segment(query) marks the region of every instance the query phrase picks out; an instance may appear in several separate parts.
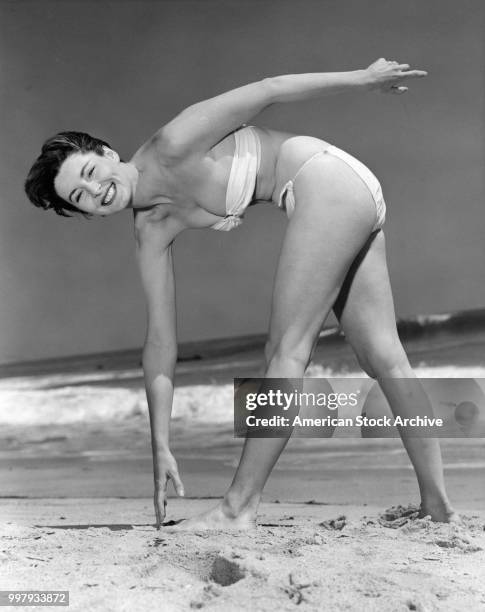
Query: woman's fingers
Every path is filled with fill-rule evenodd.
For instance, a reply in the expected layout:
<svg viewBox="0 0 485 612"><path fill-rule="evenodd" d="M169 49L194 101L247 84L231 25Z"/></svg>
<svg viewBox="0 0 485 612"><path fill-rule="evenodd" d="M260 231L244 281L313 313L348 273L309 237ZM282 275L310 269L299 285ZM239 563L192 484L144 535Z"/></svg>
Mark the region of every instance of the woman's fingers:
<svg viewBox="0 0 485 612"><path fill-rule="evenodd" d="M384 92L388 92L400 94L405 93L409 89L405 87L401 87L401 83L405 80L424 77L428 74L426 70L412 69L409 63L401 63L394 60L387 60L381 57L366 69L367 75L367 85L369 89L378 89Z"/></svg>
<svg viewBox="0 0 485 612"><path fill-rule="evenodd" d="M166 511L166 501L161 495L156 499L155 504L156 526L158 530L162 525L165 517Z"/></svg>
<svg viewBox="0 0 485 612"><path fill-rule="evenodd" d="M408 87L404 86L392 86L389 90L391 94L399 95L407 92L408 91Z"/></svg>
<svg viewBox="0 0 485 612"><path fill-rule="evenodd" d="M399 76L403 78L407 78L424 77L428 75L428 72L423 70L401 70L401 72Z"/></svg>
<svg viewBox="0 0 485 612"><path fill-rule="evenodd" d="M156 522L156 526L158 530L161 527L166 513L166 486L164 487L157 485L155 489L154 498L154 503Z"/></svg>
<svg viewBox="0 0 485 612"><path fill-rule="evenodd" d="M156 525L158 529L162 526L166 513L167 497L168 479L172 480L175 490L178 496L184 496L184 488L178 472L178 468L175 460L171 453L166 453L161 461L157 465L157 476L155 479L154 502Z"/></svg>
<svg viewBox="0 0 485 612"><path fill-rule="evenodd" d="M398 75L397 82L410 78L421 78L427 76L428 72L421 70L410 70L408 71L401 71ZM385 86L384 90L397 95L405 93L410 89L403 85L394 84L386 87Z"/></svg>
<svg viewBox="0 0 485 612"><path fill-rule="evenodd" d="M171 477L176 492L178 496L183 497L185 494L184 487L180 477L177 470L173 469L170 473L170 479Z"/></svg>
<svg viewBox="0 0 485 612"><path fill-rule="evenodd" d="M427 71L421 70L406 70L410 66L407 64L403 64L399 65L395 65L394 69L400 71L394 73L394 82L401 83L404 79L415 78L422 78L428 75ZM403 85L397 84L391 84L393 85L386 84L382 89L390 93L399 95L407 92L409 88Z"/></svg>

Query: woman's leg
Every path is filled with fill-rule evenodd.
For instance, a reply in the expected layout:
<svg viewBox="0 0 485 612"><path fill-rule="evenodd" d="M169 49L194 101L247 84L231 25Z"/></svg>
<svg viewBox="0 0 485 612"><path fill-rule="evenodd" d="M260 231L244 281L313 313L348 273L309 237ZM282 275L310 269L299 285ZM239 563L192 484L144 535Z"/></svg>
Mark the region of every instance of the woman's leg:
<svg viewBox="0 0 485 612"><path fill-rule="evenodd" d="M384 233L380 231L372 236L351 267L334 308L346 336L356 353L362 367L370 376L377 379L394 415L408 416L432 414L432 407L420 382L414 375L397 333L393 301L387 269ZM436 521L448 521L454 516L445 490L439 440L414 436L404 428L399 431L404 444L416 472L421 496L421 509L423 515L429 514Z"/></svg>
<svg viewBox="0 0 485 612"><path fill-rule="evenodd" d="M367 240L376 219L375 205L370 194L358 176L344 162L334 157L321 155L302 170L295 185L296 209L288 224L280 255L274 286L269 336L266 351L267 366L265 376L271 378L302 378L316 338L337 297L350 265ZM278 457L287 443L287 439L252 439L246 440L240 462L233 481L221 505L200 517L182 523L181 528L196 529L221 527L244 528L254 524L258 505L264 485Z"/></svg>

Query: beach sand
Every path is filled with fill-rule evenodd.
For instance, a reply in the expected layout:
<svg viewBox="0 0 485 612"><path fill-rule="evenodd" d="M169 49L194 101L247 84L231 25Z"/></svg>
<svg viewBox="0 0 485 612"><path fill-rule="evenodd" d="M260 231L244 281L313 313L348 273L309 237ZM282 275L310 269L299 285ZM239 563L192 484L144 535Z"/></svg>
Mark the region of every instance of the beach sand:
<svg viewBox="0 0 485 612"><path fill-rule="evenodd" d="M465 517L463 525L437 525L426 520L388 521L386 527L379 522L380 509L374 506L349 505L341 506L310 503L264 503L261 508L260 523L255 531L240 533L173 533L166 529L154 530L151 499L69 499L1 500L0 505L2 520L0 547L1 588L70 590L70 610L130 611L161 610L165 612L194 609L215 610L301 610L432 611L482 610L485 606L485 585L483 579L485 552L484 512ZM187 500L170 501L173 514L180 517L194 514L214 505L214 500Z"/></svg>
<svg viewBox="0 0 485 612"><path fill-rule="evenodd" d="M31 428L4 427L0 468L3 498L0 502L0 589L70 590L70 609L83 611L208 610L313 610L382 611L483 610L485 606L483 571L485 564L485 469L483 439L441 440L449 493L460 514L466 517L464 526L438 525L415 519L397 528L381 525L378 518L389 505L419 501L416 480L399 439L292 439L268 481L256 531L244 533L174 533L154 528L151 461L147 421L142 416L117 423L90 423ZM169 498L166 522L178 521L214 506L231 481L243 441L233 438L226 424L198 427L196 433L182 423L173 425L172 445L189 499Z"/></svg>

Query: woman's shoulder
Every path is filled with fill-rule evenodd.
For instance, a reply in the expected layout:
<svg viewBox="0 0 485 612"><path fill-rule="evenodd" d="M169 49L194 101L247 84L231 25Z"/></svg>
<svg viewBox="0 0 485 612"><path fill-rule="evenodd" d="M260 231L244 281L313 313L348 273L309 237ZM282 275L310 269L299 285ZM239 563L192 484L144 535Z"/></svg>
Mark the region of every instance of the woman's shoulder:
<svg viewBox="0 0 485 612"><path fill-rule="evenodd" d="M133 209L134 221L135 227L143 228L149 225L152 226L158 223L168 216L168 212L163 205L156 205L151 207L143 208Z"/></svg>
<svg viewBox="0 0 485 612"><path fill-rule="evenodd" d="M181 147L177 145L175 138L170 134L166 132L165 127L162 127L143 143L135 152L130 161L134 163L142 163L156 159L157 163L168 166L180 162L183 158L187 156L187 152L183 151Z"/></svg>

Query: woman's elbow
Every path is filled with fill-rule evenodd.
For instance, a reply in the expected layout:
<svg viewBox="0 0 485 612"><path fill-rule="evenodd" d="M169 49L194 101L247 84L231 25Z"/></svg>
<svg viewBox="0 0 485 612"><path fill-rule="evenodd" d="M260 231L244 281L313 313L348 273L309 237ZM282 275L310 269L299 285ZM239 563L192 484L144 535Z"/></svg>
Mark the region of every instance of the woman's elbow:
<svg viewBox="0 0 485 612"><path fill-rule="evenodd" d="M177 358L177 349L176 345L161 343L148 339L144 345L142 355L142 366L145 371L150 370L150 371L157 370L171 376L175 369Z"/></svg>
<svg viewBox="0 0 485 612"><path fill-rule="evenodd" d="M279 94L281 91L281 77L277 76L273 76L271 77L267 77L261 80L259 83L264 93L264 96L266 100L268 105L272 104L279 101Z"/></svg>

